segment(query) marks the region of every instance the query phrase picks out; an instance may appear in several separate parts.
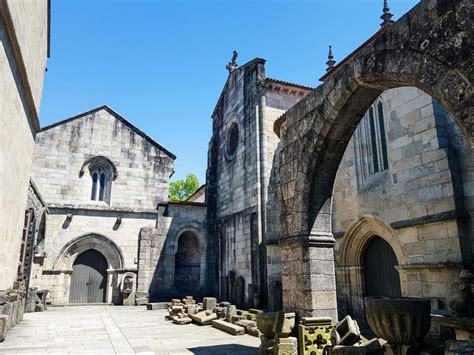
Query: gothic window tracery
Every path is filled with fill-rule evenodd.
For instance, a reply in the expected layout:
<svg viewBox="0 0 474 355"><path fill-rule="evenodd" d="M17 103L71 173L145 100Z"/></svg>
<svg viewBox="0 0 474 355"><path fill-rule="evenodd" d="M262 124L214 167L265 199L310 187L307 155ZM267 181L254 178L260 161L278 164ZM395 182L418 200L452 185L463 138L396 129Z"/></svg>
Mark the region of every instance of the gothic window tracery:
<svg viewBox="0 0 474 355"><path fill-rule="evenodd" d="M369 184L373 181L374 177L385 171L389 168L387 146L385 127L384 112L383 102L378 100L368 110L361 120L354 133L354 154L357 177L359 187L363 187Z"/></svg>

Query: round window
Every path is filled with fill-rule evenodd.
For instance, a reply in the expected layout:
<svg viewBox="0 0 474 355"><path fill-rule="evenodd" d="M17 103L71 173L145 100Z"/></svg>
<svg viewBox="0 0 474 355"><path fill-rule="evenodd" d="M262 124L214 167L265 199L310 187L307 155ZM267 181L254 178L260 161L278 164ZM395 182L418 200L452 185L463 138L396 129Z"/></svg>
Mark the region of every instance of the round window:
<svg viewBox="0 0 474 355"><path fill-rule="evenodd" d="M227 141L227 151L228 155L232 156L236 151L238 145L239 135L239 131L238 126L236 123L232 123L232 124L228 132Z"/></svg>

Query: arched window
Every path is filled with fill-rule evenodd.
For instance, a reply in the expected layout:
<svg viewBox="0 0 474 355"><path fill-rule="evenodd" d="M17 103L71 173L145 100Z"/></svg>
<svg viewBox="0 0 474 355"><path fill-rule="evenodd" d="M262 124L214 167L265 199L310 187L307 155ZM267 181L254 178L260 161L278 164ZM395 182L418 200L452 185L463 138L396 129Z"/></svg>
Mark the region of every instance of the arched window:
<svg viewBox="0 0 474 355"><path fill-rule="evenodd" d="M95 201L102 201L110 204L112 183L117 176L117 170L114 164L108 158L101 156L96 156L88 159L83 165L80 172L80 177L82 177L87 170L89 170L91 181L91 187L90 200Z"/></svg>
<svg viewBox="0 0 474 355"><path fill-rule="evenodd" d="M107 178L106 172L102 168L98 168L91 172L92 182L91 200L98 201L102 201L106 202L107 191L107 187L110 183Z"/></svg>

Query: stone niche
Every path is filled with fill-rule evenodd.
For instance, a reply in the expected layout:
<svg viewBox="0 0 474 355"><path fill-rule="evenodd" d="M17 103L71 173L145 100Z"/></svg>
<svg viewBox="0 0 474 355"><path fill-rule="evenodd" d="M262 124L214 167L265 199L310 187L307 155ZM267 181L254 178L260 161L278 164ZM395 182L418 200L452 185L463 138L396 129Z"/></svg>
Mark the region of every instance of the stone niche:
<svg viewBox="0 0 474 355"><path fill-rule="evenodd" d="M131 272L127 272L122 275L120 286L120 289L122 297L122 304L125 306L134 306L135 304L136 293L137 277L136 273Z"/></svg>

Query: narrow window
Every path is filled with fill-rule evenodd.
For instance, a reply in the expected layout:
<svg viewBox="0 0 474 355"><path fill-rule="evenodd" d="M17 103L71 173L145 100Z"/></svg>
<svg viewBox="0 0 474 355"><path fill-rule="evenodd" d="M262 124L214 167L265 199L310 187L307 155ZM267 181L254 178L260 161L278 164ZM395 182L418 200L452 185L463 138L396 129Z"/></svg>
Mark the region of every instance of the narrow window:
<svg viewBox="0 0 474 355"><path fill-rule="evenodd" d="M374 116L374 111L372 107L369 110L370 133L371 138L372 160L374 169L374 173L380 171L379 168L377 149L377 141Z"/></svg>
<svg viewBox="0 0 474 355"><path fill-rule="evenodd" d="M100 183L99 196L98 200L100 201L104 201L105 199L105 175L106 174L102 173L100 175Z"/></svg>
<svg viewBox="0 0 474 355"><path fill-rule="evenodd" d="M354 152L356 171L359 187L370 185L373 180L372 176L382 171L387 170L389 166L388 159L387 143L385 129L383 102L377 100L368 110L362 118L354 134Z"/></svg>
<svg viewBox="0 0 474 355"><path fill-rule="evenodd" d="M378 109L379 127L380 131L381 145L383 164L383 168L382 170L388 169L388 158L387 147L385 131L384 120L383 104L379 101L378 105Z"/></svg>
<svg viewBox="0 0 474 355"><path fill-rule="evenodd" d="M95 200L97 199L96 194L97 196L97 186L98 176L97 172L93 172L92 177L92 185L91 200Z"/></svg>

